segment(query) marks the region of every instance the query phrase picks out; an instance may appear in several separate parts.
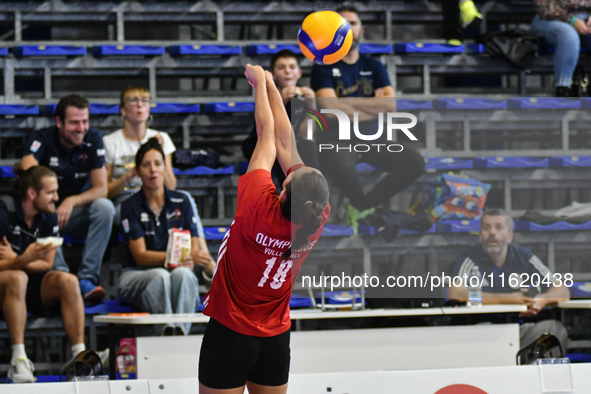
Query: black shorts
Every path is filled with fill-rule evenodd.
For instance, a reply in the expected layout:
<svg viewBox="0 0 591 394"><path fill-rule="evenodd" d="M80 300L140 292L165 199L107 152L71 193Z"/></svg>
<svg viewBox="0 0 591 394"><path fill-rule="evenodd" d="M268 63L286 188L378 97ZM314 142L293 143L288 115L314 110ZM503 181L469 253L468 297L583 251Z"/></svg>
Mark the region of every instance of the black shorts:
<svg viewBox="0 0 591 394"><path fill-rule="evenodd" d="M244 386L246 381L265 386L280 386L288 383L290 360L290 331L271 337L258 337L240 334L226 327L214 319L210 319L205 332L201 348L199 364L199 382L210 389L230 389Z"/></svg>
<svg viewBox="0 0 591 394"><path fill-rule="evenodd" d="M59 302L56 306L48 308L44 306L41 297L41 285L45 276L49 271L39 272L28 274L28 282L26 294L26 300L27 312L32 313L39 317L53 317L59 315Z"/></svg>

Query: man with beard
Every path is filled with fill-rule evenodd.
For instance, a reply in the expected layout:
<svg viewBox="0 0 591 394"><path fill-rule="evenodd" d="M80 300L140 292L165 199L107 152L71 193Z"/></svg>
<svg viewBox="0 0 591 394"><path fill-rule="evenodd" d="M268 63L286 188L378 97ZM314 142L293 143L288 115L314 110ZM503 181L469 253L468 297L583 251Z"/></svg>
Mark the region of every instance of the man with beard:
<svg viewBox="0 0 591 394"><path fill-rule="evenodd" d="M105 150L100 132L89 128L89 104L87 100L77 95L70 95L61 99L56 106L55 115L56 126L47 129L34 131L29 138L28 151L22 159L22 165L25 170L33 166L42 165L52 169L57 175L59 181L60 199L57 204L58 223L62 234L87 238L82 255L82 260L78 269L78 275L81 291L85 301L89 303L100 302L105 296L105 292L98 284L100 269L105 251L109 241L115 213L114 204L107 198L108 186L105 164ZM55 269L68 272L69 268L63 258L60 247L55 258Z"/></svg>
<svg viewBox="0 0 591 394"><path fill-rule="evenodd" d="M34 366L25 353L24 336L27 312L32 312L39 316L53 315L61 310L64 328L72 346L73 357L85 350L84 337L84 324L85 312L77 278L73 275L62 271L51 271L57 247L51 244L43 244L41 238L58 236L59 227L55 204L58 200L58 180L54 172L42 166L34 166L25 171L17 164L15 171L16 179L12 195L0 196L0 303L12 346L11 367L7 375L14 383L33 383L35 379L33 375Z"/></svg>
<svg viewBox="0 0 591 394"><path fill-rule="evenodd" d="M375 135L379 127L378 118L381 112L386 120L386 113L396 111L395 91L391 84L385 67L379 61L368 55L360 54L359 45L364 33L364 29L356 9L351 6L343 6L337 10L350 24L353 37L351 49L341 61L331 65L322 65L314 64L311 74L311 87L315 91L320 107L328 109L337 109L347 114L352 121L356 113L359 121L359 131L365 135ZM388 152L385 147L380 150L361 153L345 149L324 150L318 153L323 172L342 193L348 198L350 203L345 208L348 224L357 229L357 221L371 213L374 208L381 204L388 205L390 198L407 188L424 172L424 158L413 150L404 148L401 152ZM364 193L355 165L360 162L364 162L388 172L369 192ZM336 116L324 113L328 131L317 133L316 139L319 144L338 144L338 134L339 126ZM385 138L387 133L383 132L382 137L370 143L388 144L393 143ZM348 143L352 141L342 141Z"/></svg>
<svg viewBox="0 0 591 394"><path fill-rule="evenodd" d="M511 245L513 238L513 220L504 210L496 208L484 210L481 220L480 243L470 247L457 259L453 271L453 275L469 280L472 269L476 266L482 276L482 304L521 304L527 306L527 311L521 313L519 317L534 317L545 307L570 298L569 290L564 284L564 275L558 280L559 274L555 275L544 265L540 259L527 249ZM559 339L564 356L568 337L566 330L562 324L555 320L544 320L534 324L530 323L521 325L520 330L521 347L526 346L545 333L551 333ZM461 286L450 285L449 298L464 301L468 300L468 289L465 280Z"/></svg>

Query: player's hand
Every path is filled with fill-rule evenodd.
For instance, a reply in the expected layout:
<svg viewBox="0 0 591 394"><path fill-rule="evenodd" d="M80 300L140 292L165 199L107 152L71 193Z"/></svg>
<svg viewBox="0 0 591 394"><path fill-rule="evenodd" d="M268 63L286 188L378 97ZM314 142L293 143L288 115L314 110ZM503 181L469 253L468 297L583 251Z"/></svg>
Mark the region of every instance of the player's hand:
<svg viewBox="0 0 591 394"><path fill-rule="evenodd" d="M275 82L272 73L267 70L264 71L266 83L269 84L267 85L271 84L274 86L275 86Z"/></svg>
<svg viewBox="0 0 591 394"><path fill-rule="evenodd" d="M245 68L245 75L249 81L249 83L252 87L256 89L258 84L265 81L265 75L264 71L262 67L258 65L252 66L254 65L247 64Z"/></svg>
<svg viewBox="0 0 591 394"><path fill-rule="evenodd" d="M200 266L204 268L204 270L208 276L212 275L216 264L209 253L208 251L197 250L192 253L195 264Z"/></svg>
<svg viewBox="0 0 591 394"><path fill-rule="evenodd" d="M385 92L386 91L382 88L377 88L379 89L375 89L374 93L374 97L386 97Z"/></svg>
<svg viewBox="0 0 591 394"><path fill-rule="evenodd" d="M60 229L63 229L68 223L72 212L75 205L70 197L68 197L61 203L56 212L58 216L58 222Z"/></svg>
<svg viewBox="0 0 591 394"><path fill-rule="evenodd" d="M18 257L17 253L12 249L12 247L5 236L0 244L0 260L13 260L17 258Z"/></svg>
<svg viewBox="0 0 591 394"><path fill-rule="evenodd" d="M520 317L534 316L538 314L547 304L547 302L545 298L541 297L536 297L538 298L529 299L529 300L528 304L527 302L528 310L519 314Z"/></svg>
<svg viewBox="0 0 591 394"><path fill-rule="evenodd" d="M125 185L133 179L137 174L136 168L134 167L121 177L124 184Z"/></svg>
<svg viewBox="0 0 591 394"><path fill-rule="evenodd" d="M27 248L21 257L27 264L44 258L48 253L57 249L59 246L51 244L43 245L39 244L36 242L32 242Z"/></svg>
<svg viewBox="0 0 591 394"><path fill-rule="evenodd" d="M191 272L194 268L194 264L195 265L191 256L188 256L185 260L181 261L180 264L181 267L185 267L191 270Z"/></svg>
<svg viewBox="0 0 591 394"><path fill-rule="evenodd" d="M157 133L155 136L159 144L163 149L165 141L163 135L161 133Z"/></svg>
<svg viewBox="0 0 591 394"><path fill-rule="evenodd" d="M315 97L315 93L314 92L311 88L307 87L300 87L301 95L306 98L311 98Z"/></svg>
<svg viewBox="0 0 591 394"><path fill-rule="evenodd" d="M587 26L589 21L585 22L585 21L581 19L577 19L573 25L573 26L577 32L581 35L587 35L591 34L591 27Z"/></svg>
<svg viewBox="0 0 591 394"><path fill-rule="evenodd" d="M293 86L287 86L281 89L281 96L284 102L286 102L297 95L297 92L298 88Z"/></svg>

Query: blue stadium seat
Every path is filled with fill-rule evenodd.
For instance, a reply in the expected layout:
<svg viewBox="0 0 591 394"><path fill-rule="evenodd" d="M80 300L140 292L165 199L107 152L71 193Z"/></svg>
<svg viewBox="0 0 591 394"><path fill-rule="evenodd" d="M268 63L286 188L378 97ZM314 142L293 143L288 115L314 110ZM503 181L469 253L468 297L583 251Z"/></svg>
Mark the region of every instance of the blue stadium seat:
<svg viewBox="0 0 591 394"><path fill-rule="evenodd" d="M36 105L0 105L0 115L39 115L39 107Z"/></svg>
<svg viewBox="0 0 591 394"><path fill-rule="evenodd" d="M43 115L50 116L54 115L55 111L55 109L57 106L57 104L48 104L43 107Z"/></svg>
<svg viewBox="0 0 591 394"><path fill-rule="evenodd" d="M170 114L181 113L200 113L200 104L193 104L171 103L158 103L156 104L152 104L150 112L154 114L162 114L166 113Z"/></svg>
<svg viewBox="0 0 591 394"><path fill-rule="evenodd" d="M591 109L591 97L585 97L580 99L581 101L581 108L587 109Z"/></svg>
<svg viewBox="0 0 591 394"><path fill-rule="evenodd" d="M423 232L409 229L405 228L401 228L398 233L400 235L422 234L427 233L436 233L437 231L437 227L435 223L433 223L433 225L428 230Z"/></svg>
<svg viewBox="0 0 591 394"><path fill-rule="evenodd" d="M66 375L62 375L60 380L60 375L41 375L35 374L35 383L58 383L63 381L64 382L66 381L67 377ZM4 378L0 378L0 384L12 384L13 382L7 377L2 377Z"/></svg>
<svg viewBox="0 0 591 394"><path fill-rule="evenodd" d="M591 167L591 156L558 156L556 157L551 157L549 160L549 167Z"/></svg>
<svg viewBox="0 0 591 394"><path fill-rule="evenodd" d="M302 54L301 50L298 44L260 44L256 45L246 45L246 55L271 55L276 53L282 50L289 50L296 54Z"/></svg>
<svg viewBox="0 0 591 394"><path fill-rule="evenodd" d="M115 114L119 115L120 113L119 105L103 104L96 104L91 103L89 106L90 114L95 115L102 115ZM53 105L53 109L52 113L54 113L55 109L55 105Z"/></svg>
<svg viewBox="0 0 591 394"><path fill-rule="evenodd" d="M65 234L61 235L64 239L64 244L83 244L85 243L85 239L84 238L80 238Z"/></svg>
<svg viewBox="0 0 591 394"><path fill-rule="evenodd" d="M442 98L433 100L433 107L436 109L460 109L464 110L469 109L478 110L505 109L507 108L507 104L505 100L500 100L481 98Z"/></svg>
<svg viewBox="0 0 591 394"><path fill-rule="evenodd" d="M437 53L446 54L465 53L465 45L453 46L455 45L432 43L406 43L396 43L394 47L394 52L403 54L404 53L411 53L415 54L428 53Z"/></svg>
<svg viewBox="0 0 591 394"><path fill-rule="evenodd" d="M13 52L16 57L35 56L82 56L87 54L87 50L86 47L65 46L51 45L41 45L37 46L29 45L23 46L15 46Z"/></svg>
<svg viewBox="0 0 591 394"><path fill-rule="evenodd" d="M233 165L228 165L222 168L215 169L204 166L198 166L194 168L187 170L180 170L176 168L173 169L175 175L179 176L184 175L231 175L235 173L235 169Z"/></svg>
<svg viewBox="0 0 591 394"><path fill-rule="evenodd" d="M569 288L570 292L572 298L580 298L591 299L591 282L575 282L572 284L574 285Z"/></svg>
<svg viewBox="0 0 591 394"><path fill-rule="evenodd" d="M206 240L219 240L223 239L228 229L227 227L204 227L204 231Z"/></svg>
<svg viewBox="0 0 591 394"><path fill-rule="evenodd" d="M549 162L547 158L518 157L478 157L473 159L474 164L474 168L530 168L549 167Z"/></svg>
<svg viewBox="0 0 591 394"><path fill-rule="evenodd" d="M392 45L388 44L377 44L367 43L364 43L360 44L359 49L360 53L365 54L391 54L393 53L393 49Z"/></svg>
<svg viewBox="0 0 591 394"><path fill-rule="evenodd" d="M591 221L585 223L579 224L572 224L562 221L561 221L547 225L541 225L533 222L523 221L519 219L515 221L515 229L522 231L546 231L569 230L591 230Z"/></svg>
<svg viewBox="0 0 591 394"><path fill-rule="evenodd" d="M426 158L425 169L439 169L443 170L460 169L470 169L474 168L472 159L446 158Z"/></svg>
<svg viewBox="0 0 591 394"><path fill-rule="evenodd" d="M9 49L7 48L0 48L0 56L8 56L9 54Z"/></svg>
<svg viewBox="0 0 591 394"><path fill-rule="evenodd" d="M590 363L591 361L591 354L585 353L567 353L566 352L565 357L569 359L571 363Z"/></svg>
<svg viewBox="0 0 591 394"><path fill-rule="evenodd" d="M325 225L322 232L321 236L350 236L354 235L354 231L353 227L340 225Z"/></svg>
<svg viewBox="0 0 591 394"><path fill-rule="evenodd" d="M310 297L292 293L290 299L289 305L291 309L298 308L310 308L314 306L314 305L311 298Z"/></svg>
<svg viewBox="0 0 591 394"><path fill-rule="evenodd" d="M123 55L121 56L134 55L142 55L146 56L153 55L161 55L165 54L165 46L133 45L100 45L92 47L92 54L97 57L104 56L110 56L114 55L116 56Z"/></svg>
<svg viewBox="0 0 591 394"><path fill-rule="evenodd" d="M216 103L210 103L204 104L204 113L220 113L243 112L254 112L254 102L218 102Z"/></svg>
<svg viewBox="0 0 591 394"><path fill-rule="evenodd" d="M468 53L474 54L485 53L487 52L485 46L481 44L477 44L473 43L474 44L468 44Z"/></svg>
<svg viewBox="0 0 591 394"><path fill-rule="evenodd" d="M329 291L324 293L325 300L325 304L339 305L344 304L351 304L353 300L354 295L352 291ZM361 291L355 291L355 303L361 303ZM317 305L322 303L322 293L320 292L315 294L316 301Z"/></svg>
<svg viewBox="0 0 591 394"><path fill-rule="evenodd" d="M522 97L520 98L512 98L508 100L508 108L511 109L577 109L581 108L581 101L578 99L554 97L544 97L540 98L532 97Z"/></svg>
<svg viewBox="0 0 591 394"><path fill-rule="evenodd" d="M238 55L242 54L242 47L238 45L211 45L176 45L169 48L170 53L172 56L193 55Z"/></svg>
<svg viewBox="0 0 591 394"><path fill-rule="evenodd" d="M371 226L363 225L358 225L358 234L362 236L375 235L379 234L378 230ZM400 235L413 234L436 233L436 227L435 222L430 229L424 232L418 231L413 230L405 228L401 228L398 233Z"/></svg>
<svg viewBox="0 0 591 394"><path fill-rule="evenodd" d="M397 101L397 110L413 110L432 109L433 107L432 101L428 100L406 100L402 99Z"/></svg>
<svg viewBox="0 0 591 394"><path fill-rule="evenodd" d="M11 178L15 177L12 166L0 166L0 177L3 178Z"/></svg>
<svg viewBox="0 0 591 394"><path fill-rule="evenodd" d="M480 232L480 220L442 220L436 223L436 229L438 233L453 233L476 232Z"/></svg>
<svg viewBox="0 0 591 394"><path fill-rule="evenodd" d="M114 313L130 313L137 312L137 309L131 305L123 304L117 299L115 300L105 300L101 303L95 306L85 307L85 311L86 315L94 315Z"/></svg>
<svg viewBox="0 0 591 394"><path fill-rule="evenodd" d="M119 105L106 104L94 103L89 103L89 110L91 115L104 115L113 114L120 115ZM57 104L46 104L43 109L43 115L50 116L54 115Z"/></svg>
<svg viewBox="0 0 591 394"><path fill-rule="evenodd" d="M238 168L239 174L241 175L245 174L248 169L249 163L250 162L240 162Z"/></svg>

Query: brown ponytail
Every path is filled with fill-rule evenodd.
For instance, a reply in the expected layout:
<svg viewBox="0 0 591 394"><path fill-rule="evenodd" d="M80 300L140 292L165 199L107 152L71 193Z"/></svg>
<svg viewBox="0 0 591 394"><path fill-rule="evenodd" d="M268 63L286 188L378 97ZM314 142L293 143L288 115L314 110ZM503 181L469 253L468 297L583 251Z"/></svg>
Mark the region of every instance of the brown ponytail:
<svg viewBox="0 0 591 394"><path fill-rule="evenodd" d="M296 231L292 246L284 255L285 258L290 255L292 250L301 248L309 243L308 237L317 232L321 225L323 218L322 214L328 202L329 196L329 190L327 182L320 172L310 171L298 176L292 176L292 179L286 187L286 197L281 206L282 215L294 224L301 224L301 227Z"/></svg>

